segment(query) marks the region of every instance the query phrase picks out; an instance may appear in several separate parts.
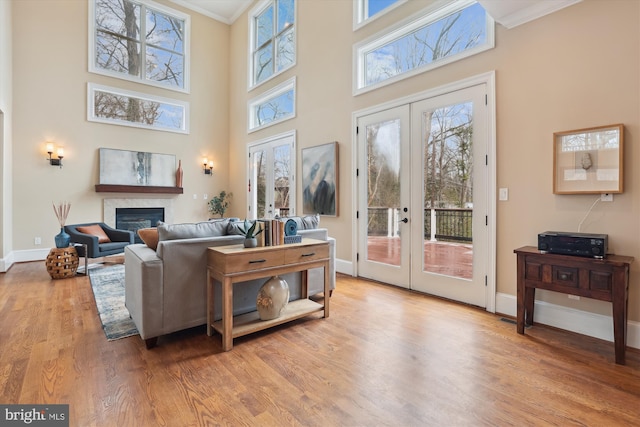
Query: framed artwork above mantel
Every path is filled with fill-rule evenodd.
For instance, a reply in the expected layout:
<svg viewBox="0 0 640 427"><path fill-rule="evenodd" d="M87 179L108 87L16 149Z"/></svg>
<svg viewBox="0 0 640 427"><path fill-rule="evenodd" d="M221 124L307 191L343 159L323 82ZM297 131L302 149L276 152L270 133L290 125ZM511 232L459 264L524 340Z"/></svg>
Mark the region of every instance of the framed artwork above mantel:
<svg viewBox="0 0 640 427"><path fill-rule="evenodd" d="M134 151L103 148L99 148L100 164L99 183L95 187L96 192L110 192L151 193L182 194L183 188L176 186L176 160L175 155Z"/></svg>
<svg viewBox="0 0 640 427"><path fill-rule="evenodd" d="M609 125L554 133L553 194L590 194L623 193L623 158L624 126L620 124Z"/></svg>

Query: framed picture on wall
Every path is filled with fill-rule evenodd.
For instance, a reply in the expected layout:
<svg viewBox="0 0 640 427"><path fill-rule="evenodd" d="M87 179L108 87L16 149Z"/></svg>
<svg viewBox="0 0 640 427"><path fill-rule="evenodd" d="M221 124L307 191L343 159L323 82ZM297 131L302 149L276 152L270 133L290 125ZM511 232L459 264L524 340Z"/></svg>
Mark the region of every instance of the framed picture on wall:
<svg viewBox="0 0 640 427"><path fill-rule="evenodd" d="M554 133L554 167L553 190L554 194L588 194L623 193L623 152L624 126L620 124L612 125Z"/></svg>
<svg viewBox="0 0 640 427"><path fill-rule="evenodd" d="M317 214L331 216L338 216L338 190L339 186L338 173L338 142L332 142L325 144L303 149L301 153L302 160L303 210L303 214Z"/></svg>

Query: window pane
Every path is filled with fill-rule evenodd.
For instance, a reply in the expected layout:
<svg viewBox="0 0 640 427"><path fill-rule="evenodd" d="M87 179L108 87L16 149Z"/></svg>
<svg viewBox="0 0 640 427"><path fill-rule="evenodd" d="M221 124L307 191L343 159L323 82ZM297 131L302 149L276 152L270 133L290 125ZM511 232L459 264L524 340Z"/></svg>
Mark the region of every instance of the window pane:
<svg viewBox="0 0 640 427"><path fill-rule="evenodd" d="M257 120L257 125L260 126L273 122L293 114L293 105L294 91L290 90L278 96L273 98L268 101L257 106L256 110Z"/></svg>
<svg viewBox="0 0 640 427"><path fill-rule="evenodd" d="M139 76L140 75L139 58L140 44L136 42L124 40L124 39L99 32L96 37L95 62L98 67L102 69Z"/></svg>
<svg viewBox="0 0 640 427"><path fill-rule="evenodd" d="M365 0L365 14L364 18L367 19L371 17L385 9L398 1L399 0Z"/></svg>
<svg viewBox="0 0 640 427"><path fill-rule="evenodd" d="M265 47L256 52L254 60L255 74L255 82L259 82L264 80L273 75L272 54L272 43L268 43Z"/></svg>
<svg viewBox="0 0 640 427"><path fill-rule="evenodd" d="M276 38L277 53L276 62L278 72L290 66L294 63L295 59L295 49L294 32L292 27L291 29Z"/></svg>
<svg viewBox="0 0 640 427"><path fill-rule="evenodd" d="M278 0L278 18L277 33L281 32L285 29L294 24L294 0Z"/></svg>
<svg viewBox="0 0 640 427"><path fill-rule="evenodd" d="M262 46L265 43L271 40L273 36L273 6L269 6L266 10L255 19L256 24L256 40L255 47L258 48Z"/></svg>
<svg viewBox="0 0 640 427"><path fill-rule="evenodd" d="M146 127L178 131L185 131L186 127L185 120L185 105L174 104L122 94L96 89L93 93L94 108L93 115L90 119L99 119L117 124L134 124Z"/></svg>
<svg viewBox="0 0 640 427"><path fill-rule="evenodd" d="M160 13L147 8L146 35L146 41L150 44L168 50L179 53L183 53L184 49L183 43L184 33L184 21Z"/></svg>
<svg viewBox="0 0 640 427"><path fill-rule="evenodd" d="M279 214L282 215L289 212L290 189L289 178L292 174L291 165L291 145L287 144L282 146L276 147L273 152L274 156L274 207Z"/></svg>
<svg viewBox="0 0 640 427"><path fill-rule="evenodd" d="M363 88L431 65L455 56L462 57L473 54L493 46L493 32L490 26L492 22L480 4L474 3L461 9L454 9L456 3L452 3L452 10L437 16L438 11L428 14L413 26L404 30L400 27L399 29L380 36L377 41L371 42L358 49L360 60L358 67L358 89ZM362 71L360 63L365 67Z"/></svg>
<svg viewBox="0 0 640 427"><path fill-rule="evenodd" d="M176 54L160 49L153 48L148 46L146 50L146 75L147 79L160 82L164 82L173 86L182 87L184 82L184 56Z"/></svg>
<svg viewBox="0 0 640 427"><path fill-rule="evenodd" d="M97 28L134 39L139 39L140 17L140 6L125 0L97 0L95 7L96 22Z"/></svg>
<svg viewBox="0 0 640 427"><path fill-rule="evenodd" d="M262 150L257 152L254 157L254 167L255 175L254 179L256 191L256 212L257 218L265 218L266 184L266 152Z"/></svg>

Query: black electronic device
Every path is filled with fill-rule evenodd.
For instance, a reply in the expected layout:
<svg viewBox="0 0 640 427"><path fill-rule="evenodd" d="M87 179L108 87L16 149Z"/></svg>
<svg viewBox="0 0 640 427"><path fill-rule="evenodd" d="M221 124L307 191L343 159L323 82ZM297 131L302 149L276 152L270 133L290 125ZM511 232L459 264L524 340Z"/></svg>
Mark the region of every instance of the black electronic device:
<svg viewBox="0 0 640 427"><path fill-rule="evenodd" d="M542 253L549 253L588 257L602 259L606 257L608 246L608 235L604 234L576 233L570 232L547 231L538 235L538 250Z"/></svg>

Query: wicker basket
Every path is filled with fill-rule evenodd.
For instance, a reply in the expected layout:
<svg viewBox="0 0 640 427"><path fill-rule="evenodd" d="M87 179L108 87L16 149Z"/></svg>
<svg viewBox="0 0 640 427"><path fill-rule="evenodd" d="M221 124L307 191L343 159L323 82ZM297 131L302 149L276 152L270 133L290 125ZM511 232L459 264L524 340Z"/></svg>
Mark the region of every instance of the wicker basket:
<svg viewBox="0 0 640 427"><path fill-rule="evenodd" d="M76 274L79 262L77 253L75 247L72 246L64 248L52 248L46 259L46 267L47 271L53 279L60 279L72 277Z"/></svg>

